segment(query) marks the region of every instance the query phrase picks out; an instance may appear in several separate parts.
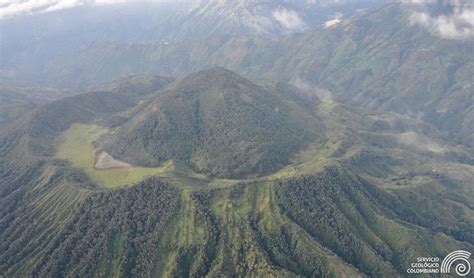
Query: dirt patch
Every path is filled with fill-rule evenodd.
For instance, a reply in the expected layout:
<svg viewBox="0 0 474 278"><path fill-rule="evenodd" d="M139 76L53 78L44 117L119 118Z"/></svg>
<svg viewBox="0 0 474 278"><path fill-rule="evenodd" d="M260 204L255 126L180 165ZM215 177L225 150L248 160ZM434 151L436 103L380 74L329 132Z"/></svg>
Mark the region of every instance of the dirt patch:
<svg viewBox="0 0 474 278"><path fill-rule="evenodd" d="M102 169L121 168L127 168L132 167L132 165L122 161L114 159L111 155L104 151L100 149L95 151L95 157L94 168L97 169Z"/></svg>

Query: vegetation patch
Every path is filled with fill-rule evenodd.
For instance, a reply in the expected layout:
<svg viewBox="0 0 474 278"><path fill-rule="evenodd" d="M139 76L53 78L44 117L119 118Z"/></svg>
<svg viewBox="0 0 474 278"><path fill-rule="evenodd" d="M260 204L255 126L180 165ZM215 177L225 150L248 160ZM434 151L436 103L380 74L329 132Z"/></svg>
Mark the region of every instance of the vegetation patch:
<svg viewBox="0 0 474 278"><path fill-rule="evenodd" d="M145 177L163 173L170 169L171 164L165 164L161 167L150 168L142 167L136 167L132 166L128 167L101 169L96 169L95 162L96 149L93 144L97 137L105 133L108 130L94 125L78 124L74 124L61 136L57 150L56 157L61 159L65 159L71 162L73 166L84 170L93 181L102 186L110 188L131 185L135 184L140 181Z"/></svg>
<svg viewBox="0 0 474 278"><path fill-rule="evenodd" d="M303 95L295 88L281 84L258 84L222 68L214 68L190 75L157 95L153 100L140 107L140 111L126 122L115 129L113 134L108 134L103 146L106 151L116 158L128 161L136 165L154 167L170 160L180 161L196 172L213 177L246 179L265 175L289 164L293 153L303 148L311 141L321 137L324 131L314 112L317 100Z"/></svg>

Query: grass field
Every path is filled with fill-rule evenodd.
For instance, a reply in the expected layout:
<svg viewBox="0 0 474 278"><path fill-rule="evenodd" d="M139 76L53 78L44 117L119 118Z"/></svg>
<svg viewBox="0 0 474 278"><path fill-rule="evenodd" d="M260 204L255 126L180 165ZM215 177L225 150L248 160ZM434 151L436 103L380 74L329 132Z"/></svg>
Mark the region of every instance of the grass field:
<svg viewBox="0 0 474 278"><path fill-rule="evenodd" d="M61 159L65 159L71 162L74 166L82 169L98 184L105 187L110 188L133 185L143 179L144 177L163 173L169 170L171 164L165 164L163 167L155 168L136 167L105 169L94 169L94 157L95 149L92 143L96 139L102 134L104 134L107 130L94 125L74 124L63 134L58 147L56 157Z"/></svg>
<svg viewBox="0 0 474 278"><path fill-rule="evenodd" d="M140 181L147 176L158 175L171 180L177 185L183 188L216 187L225 187L239 181L233 180L210 178L202 174L196 173L184 165L170 161L157 168L136 167L101 169L95 169L94 166L96 149L92 144L98 137L106 133L107 129L94 125L74 124L63 134L59 140L56 154L56 158L64 159L70 161L74 167L83 169L89 177L99 185L108 188L114 188L126 186L131 186Z"/></svg>

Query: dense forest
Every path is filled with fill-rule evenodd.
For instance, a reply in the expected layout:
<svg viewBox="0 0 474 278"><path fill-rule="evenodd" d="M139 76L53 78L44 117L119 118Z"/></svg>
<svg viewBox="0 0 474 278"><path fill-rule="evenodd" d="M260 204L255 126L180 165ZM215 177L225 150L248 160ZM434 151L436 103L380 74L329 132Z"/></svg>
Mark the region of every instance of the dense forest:
<svg viewBox="0 0 474 278"><path fill-rule="evenodd" d="M67 225L52 245L51 249L46 250L41 260L32 272L33 276L44 277L59 276L71 276L80 277L97 275L106 277L118 275L123 276L143 276L151 272L151 263L159 257L155 250L162 229L172 215L178 204L178 190L157 179L149 178L132 188L106 192L100 192L92 194L86 198Z"/></svg>
<svg viewBox="0 0 474 278"><path fill-rule="evenodd" d="M66 215L53 220L41 214L42 206L33 206L35 212L40 213L35 229L28 228L30 221L27 212L41 195L32 194L26 202L19 202L11 212L17 216L14 220L3 215L1 224L7 228L1 238L16 244L2 244L2 272L19 275L48 276L152 276L164 274L174 277L203 276L217 277L230 273L243 276L266 275L283 277L347 275L395 275L402 272L411 259L425 253L441 256L455 246L469 249L473 246L466 242L462 244L445 235L417 226L416 209L405 208L403 199L378 188L340 166L331 166L311 175L268 181L241 182L230 187L210 189L183 189L158 178L148 178L133 187L110 191L94 190L84 195L71 192L58 199ZM70 173L60 175L69 178L68 182L59 180L57 185L48 180L51 188L45 189L54 198L71 190L59 189L75 183L84 185L84 181ZM33 243L28 237L36 237L43 231L50 231ZM26 259L21 266L14 263ZM59 227L53 226L56 221L61 221ZM13 231L7 227L16 227Z"/></svg>
<svg viewBox="0 0 474 278"><path fill-rule="evenodd" d="M117 129L117 135L104 137L104 148L115 156L138 165L157 166L168 160L174 159L186 162L191 167L197 171L214 176L234 178L266 173L279 168L288 163L290 155L305 145L311 137L316 138L324 132L315 115L316 101L307 96L308 101L295 87L292 92L287 85L284 90L278 84L264 87L256 84L234 73L222 68L213 68L189 76L157 95L153 101L144 105L141 112L136 115L127 123Z"/></svg>
<svg viewBox="0 0 474 278"><path fill-rule="evenodd" d="M472 185L474 153L469 147L453 143L447 135L427 123L391 113L382 113L346 106L327 96L317 97L316 93L282 83L248 79L222 68L210 68L176 81L162 77L136 76L104 86L93 92L64 98L37 107L0 132L0 276L11 277L281 277L382 277L403 276L410 265L418 256L444 256L455 249L472 250L474 246L474 214ZM123 167L95 168L98 150L110 152L110 157L130 163ZM73 157L57 155L62 149L73 149ZM128 181L111 185L107 179Z"/></svg>

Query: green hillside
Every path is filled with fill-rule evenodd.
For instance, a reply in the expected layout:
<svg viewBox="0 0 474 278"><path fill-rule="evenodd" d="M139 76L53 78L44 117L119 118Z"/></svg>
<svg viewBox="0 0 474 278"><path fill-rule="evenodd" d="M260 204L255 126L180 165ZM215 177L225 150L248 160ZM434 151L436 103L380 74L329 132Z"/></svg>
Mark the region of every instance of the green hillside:
<svg viewBox="0 0 474 278"><path fill-rule="evenodd" d="M258 85L231 72L222 68L214 68L188 76L157 95L153 101L142 106L141 111L135 115L125 124L117 128L114 134L104 136L104 148L115 157L136 165L149 166L158 166L162 163L172 159L184 162L197 171L220 177L238 177L263 174L281 167L287 163L291 154L303 147L310 137L316 138L324 132L315 116L315 105L310 105L302 95L298 95L296 89L280 84Z"/></svg>
<svg viewBox="0 0 474 278"><path fill-rule="evenodd" d="M47 88L41 88L22 86L18 86L3 84L0 87L0 129L10 124L14 121L38 106L61 98L73 95L73 92L65 90L59 90Z"/></svg>
<svg viewBox="0 0 474 278"><path fill-rule="evenodd" d="M326 277L403 276L413 260L420 256L444 256L453 250L474 248L474 215L472 181L474 177L474 152L469 148L453 144L447 137L429 124L392 113L383 113L351 108L328 97L320 99L282 83L252 82L220 67L193 74L167 87L153 86L134 91L149 79L136 77L134 87L120 86L108 92L90 93L46 104L18 121L16 126L0 133L0 273L7 277L95 276L218 277L233 275L245 277L290 277L309 276ZM156 163L166 162L163 168L132 168L94 169L94 150L104 145L115 158L125 159L127 152L116 154L125 137L129 140L126 144L141 155L158 154ZM234 147L250 146L257 158L253 164L253 157L218 155L234 151ZM197 163L195 150L208 155ZM235 179L218 179L216 175ZM205 164L208 170L198 169Z"/></svg>

